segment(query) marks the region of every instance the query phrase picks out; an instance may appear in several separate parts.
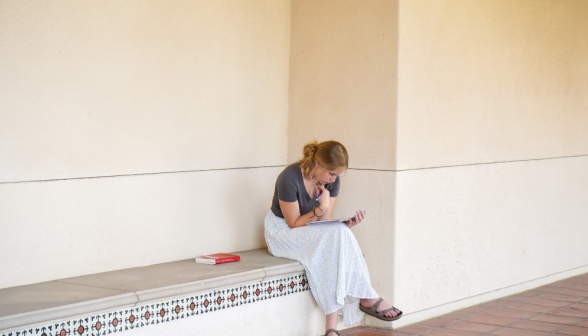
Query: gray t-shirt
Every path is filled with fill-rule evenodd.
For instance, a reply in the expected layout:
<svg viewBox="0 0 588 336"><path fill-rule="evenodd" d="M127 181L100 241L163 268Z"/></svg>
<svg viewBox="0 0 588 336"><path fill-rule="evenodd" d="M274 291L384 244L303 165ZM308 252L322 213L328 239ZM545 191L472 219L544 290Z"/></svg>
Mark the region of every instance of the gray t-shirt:
<svg viewBox="0 0 588 336"><path fill-rule="evenodd" d="M304 184L302 173L300 167L301 162L297 162L286 167L280 174L277 179L271 209L274 214L279 217L284 218L283 214L280 207L279 200L287 202L293 202L298 201L300 213L302 215L309 213L313 207L319 207L319 202L309 196ZM338 175L335 182L327 184L325 187L330 193L330 197L337 197L340 185L340 179Z"/></svg>

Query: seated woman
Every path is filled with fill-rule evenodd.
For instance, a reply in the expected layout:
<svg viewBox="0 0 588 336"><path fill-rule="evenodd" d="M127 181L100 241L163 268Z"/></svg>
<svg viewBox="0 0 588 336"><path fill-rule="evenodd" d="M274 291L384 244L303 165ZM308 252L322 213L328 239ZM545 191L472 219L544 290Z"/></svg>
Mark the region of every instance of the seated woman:
<svg viewBox="0 0 588 336"><path fill-rule="evenodd" d="M362 211L357 212L355 217L343 223L306 224L313 221L330 219L340 187L340 176L348 167L348 155L344 146L335 140L319 143L315 141L305 145L303 149L303 157L300 161L288 166L282 171L277 180L271 209L265 219L265 238L271 255L300 261L305 269L313 296L326 315L326 336L339 335L336 326L337 315L342 314L346 326L351 326L361 322L362 312L386 321L391 321L400 318L402 312L381 299L371 286L368 270L360 248L350 228L360 223L366 217Z"/></svg>

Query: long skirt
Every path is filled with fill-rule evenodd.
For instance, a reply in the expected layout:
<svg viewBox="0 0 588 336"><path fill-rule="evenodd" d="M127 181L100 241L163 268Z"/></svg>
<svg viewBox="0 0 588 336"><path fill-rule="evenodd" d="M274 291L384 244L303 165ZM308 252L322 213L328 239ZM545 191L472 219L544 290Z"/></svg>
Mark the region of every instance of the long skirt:
<svg viewBox="0 0 588 336"><path fill-rule="evenodd" d="M291 229L284 218L278 217L270 210L265 219L265 238L271 255L300 261L305 269L311 291L317 303L327 315L339 310L339 314L343 316L345 326L357 325L361 321L363 314L359 309L359 298L378 298L377 294L371 286L368 269L357 241L351 230L343 223L315 224Z"/></svg>

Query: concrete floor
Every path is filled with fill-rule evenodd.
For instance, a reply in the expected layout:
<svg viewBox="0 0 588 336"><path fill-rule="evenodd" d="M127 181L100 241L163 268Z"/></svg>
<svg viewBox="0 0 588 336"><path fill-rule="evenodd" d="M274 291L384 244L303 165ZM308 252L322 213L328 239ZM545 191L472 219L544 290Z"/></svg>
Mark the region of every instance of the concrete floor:
<svg viewBox="0 0 588 336"><path fill-rule="evenodd" d="M489 302L457 311L432 319L394 330L361 326L339 331L341 335L352 336L405 336L409 335L430 336L467 336L484 335L507 336L537 336L560 335L588 336L588 273L581 275Z"/></svg>

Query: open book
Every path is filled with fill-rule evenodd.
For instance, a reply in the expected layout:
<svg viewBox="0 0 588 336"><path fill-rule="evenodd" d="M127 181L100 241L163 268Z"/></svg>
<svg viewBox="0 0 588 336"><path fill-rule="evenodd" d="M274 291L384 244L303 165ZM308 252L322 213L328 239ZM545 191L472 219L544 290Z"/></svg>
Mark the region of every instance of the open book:
<svg viewBox="0 0 588 336"><path fill-rule="evenodd" d="M354 216L343 218L327 220L317 221L309 222L305 224L307 225L317 224L330 223L335 223L344 222L350 219L355 217L355 214ZM363 211L364 215L366 212L367 211Z"/></svg>

